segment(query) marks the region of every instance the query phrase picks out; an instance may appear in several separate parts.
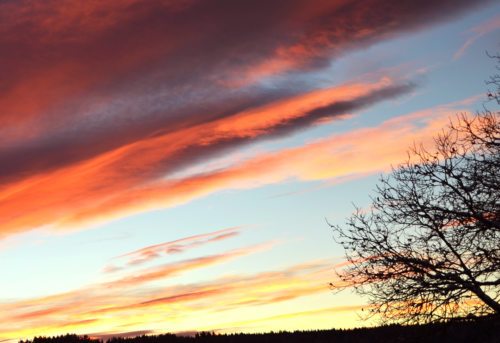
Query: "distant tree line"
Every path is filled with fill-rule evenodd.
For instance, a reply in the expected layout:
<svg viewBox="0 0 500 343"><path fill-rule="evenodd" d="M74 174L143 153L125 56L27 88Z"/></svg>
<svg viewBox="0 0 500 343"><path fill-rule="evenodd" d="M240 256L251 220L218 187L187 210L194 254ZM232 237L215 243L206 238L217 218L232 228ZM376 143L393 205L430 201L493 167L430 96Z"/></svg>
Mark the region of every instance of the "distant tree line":
<svg viewBox="0 0 500 343"><path fill-rule="evenodd" d="M392 342L405 343L415 343L419 342L434 343L467 343L471 342L494 343L500 342L500 316L489 316L480 320L473 321L467 320L460 320L443 323L407 326L399 325L392 325L369 328L320 330L312 331L278 332L255 334L216 334L208 332L203 332L190 337L182 336L177 336L173 334L146 335L130 338L115 337L104 341L85 336L71 334L53 337L36 337L32 340L22 340L18 343L252 343L256 342L263 343L293 343L297 342L320 343L345 343L349 342L364 343L388 343Z"/></svg>

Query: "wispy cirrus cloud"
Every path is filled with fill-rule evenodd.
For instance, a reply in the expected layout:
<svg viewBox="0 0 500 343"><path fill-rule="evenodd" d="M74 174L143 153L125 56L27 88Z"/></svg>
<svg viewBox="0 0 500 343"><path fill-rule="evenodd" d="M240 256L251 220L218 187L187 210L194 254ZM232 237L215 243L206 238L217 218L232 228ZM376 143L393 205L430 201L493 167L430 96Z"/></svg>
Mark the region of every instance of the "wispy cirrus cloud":
<svg viewBox="0 0 500 343"><path fill-rule="evenodd" d="M100 335L134 331L139 329L160 332L164 330L178 331L178 327L187 326L191 330L196 330L199 323L189 323L199 313L219 313L270 305L282 303L303 297L329 291L326 281L332 277L330 261L320 260L289 267L284 270L221 276L208 280L190 284L177 284L155 287L143 287L145 280L152 281L149 270L137 272L133 276L72 291L47 297L0 304L0 329L5 338L28 337L41 334L51 335L59 333L61 329L84 334L92 334L98 331ZM164 317L169 316L170 328L165 326ZM247 253L254 253L260 249L249 247ZM151 324L162 322L161 331ZM164 274L160 277L168 280L173 274ZM188 272L190 268L184 268L181 272ZM106 331L100 331L104 326Z"/></svg>
<svg viewBox="0 0 500 343"><path fill-rule="evenodd" d="M472 34L455 53L453 56L453 59L456 60L462 57L465 53L468 48L476 41L483 36L490 33L500 29L500 15L497 15L489 20L474 27L467 31Z"/></svg>
<svg viewBox="0 0 500 343"><path fill-rule="evenodd" d="M269 249L278 242L269 242L244 248L235 249L224 253L199 257L194 258L173 263L150 268L139 272L116 279L106 283L105 286L114 288L121 287L135 287L142 284L175 276L188 271L226 262L236 258Z"/></svg>
<svg viewBox="0 0 500 343"><path fill-rule="evenodd" d="M340 115L407 92L414 88L412 84L395 84L391 78L383 78L375 82L348 84L309 92L236 113L229 117L210 121L175 131L156 135L134 142L88 160L50 172L30 177L4 186L0 193L2 233L14 232L44 225L76 223L80 221L96 221L107 220L106 215L91 212L100 204L112 201L115 203L124 202L123 207L116 210L127 209L126 203L131 194L142 188L153 188L158 184L176 184L175 179L164 179L170 172L177 171L180 166L196 162L253 140L283 134L312 123L319 118ZM34 194L47 194L47 197L39 197ZM177 203L182 203L182 195Z"/></svg>
<svg viewBox="0 0 500 343"><path fill-rule="evenodd" d="M206 161L227 151L263 138L275 137L308 127L319 120L353 111L408 92L413 88L406 83L369 82L359 85L328 86L318 90L294 78L298 74L321 69L348 52L454 17L483 2L451 1L390 2L379 0L353 1L307 1L303 0L263 2L257 1L110 1L49 1L37 3L26 1L3 1L0 5L0 63L3 67L0 100L0 178L1 236L43 226L50 226L93 211L93 206L101 203L126 201L125 192L154 186L157 182L197 162ZM107 220L98 214L84 219L92 221Z"/></svg>
<svg viewBox="0 0 500 343"><path fill-rule="evenodd" d="M114 321L108 314L113 312L122 313L134 312L141 317L144 313L139 309L147 307L137 305L157 296L164 296L168 290L171 294L177 292L178 302L182 303L189 300L181 294L182 285L150 287L157 282L164 282L182 274L189 273L196 269L205 268L226 262L247 255L254 254L273 247L273 241L261 244L236 249L215 255L208 255L135 271L131 273L106 281L71 291L39 298L29 299L0 303L0 332L8 340L30 337L37 335L52 335L70 330L74 332L96 332L105 328L110 334L118 331L123 332L125 326L130 326L130 321L123 323ZM145 319L138 323L143 326L149 322Z"/></svg>
<svg viewBox="0 0 500 343"><path fill-rule="evenodd" d="M200 246L233 238L241 233L242 227L231 227L202 234L195 235L157 244L151 245L113 258L114 264L105 267L105 271L110 272L120 270L123 266L117 266L117 260L121 261L125 260L125 266L137 266L166 255L182 253Z"/></svg>
<svg viewBox="0 0 500 343"><path fill-rule="evenodd" d="M173 206L227 188L240 189L256 187L293 178L306 181L326 180L330 183L387 171L394 165L406 160L408 147L415 142L431 144L435 136L449 121L450 117L461 111L468 111L463 105L470 105L470 99L466 99L462 102L444 105L392 118L377 126L361 128L314 141L299 147L287 148L273 152L263 153L222 169L154 183L146 187L138 188L119 197L113 198L67 219L72 225L100 215L112 217L126 212L141 211L162 206Z"/></svg>

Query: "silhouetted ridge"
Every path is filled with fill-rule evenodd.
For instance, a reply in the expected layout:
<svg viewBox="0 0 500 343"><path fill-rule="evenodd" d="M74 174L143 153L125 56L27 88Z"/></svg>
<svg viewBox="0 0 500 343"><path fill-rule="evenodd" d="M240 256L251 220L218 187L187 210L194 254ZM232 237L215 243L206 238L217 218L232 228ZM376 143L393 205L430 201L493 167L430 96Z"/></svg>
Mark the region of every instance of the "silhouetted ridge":
<svg viewBox="0 0 500 343"><path fill-rule="evenodd" d="M297 342L318 343L346 343L350 342L361 343L386 343L390 342L407 343L416 343L420 342L431 343L468 343L472 342L493 343L500 343L500 316L491 316L478 320L457 320L446 323L407 326L397 325L382 326L373 328L361 328L344 330L340 329L308 331L282 332L276 332L256 334L218 334L206 332L202 332L190 337L171 334L151 335L143 335L135 337L113 337L106 340L97 339L87 336L79 336L72 334L54 337L36 337L32 340L25 340L18 343L179 343L202 343L206 342L221 343L252 343L256 342L263 343L293 343Z"/></svg>

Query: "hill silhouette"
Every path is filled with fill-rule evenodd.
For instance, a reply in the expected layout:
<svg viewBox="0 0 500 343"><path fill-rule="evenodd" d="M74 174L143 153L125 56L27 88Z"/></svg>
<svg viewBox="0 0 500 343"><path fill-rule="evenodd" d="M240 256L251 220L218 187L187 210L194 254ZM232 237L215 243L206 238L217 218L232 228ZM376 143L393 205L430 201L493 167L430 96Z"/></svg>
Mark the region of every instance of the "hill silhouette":
<svg viewBox="0 0 500 343"><path fill-rule="evenodd" d="M145 335L134 337L113 337L105 340L86 336L78 336L73 334L51 337L36 337L32 340L22 340L18 343L203 343L207 342L214 343L251 343L255 342L284 343L306 342L317 343L345 343L349 342L364 343L392 342L405 343L467 343L473 342L490 343L500 343L500 316L491 316L478 320L460 320L444 323L406 326L398 325L392 325L368 328L320 330L312 331L277 332L253 334L218 334L207 332L196 333L192 336L182 336L173 334Z"/></svg>

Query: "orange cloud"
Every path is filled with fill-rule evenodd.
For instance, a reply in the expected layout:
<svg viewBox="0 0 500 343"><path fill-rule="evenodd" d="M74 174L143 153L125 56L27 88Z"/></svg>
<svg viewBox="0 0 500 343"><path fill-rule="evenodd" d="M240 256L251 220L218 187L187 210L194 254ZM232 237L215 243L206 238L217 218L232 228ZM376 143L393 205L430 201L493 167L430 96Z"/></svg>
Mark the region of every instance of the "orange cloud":
<svg viewBox="0 0 500 343"><path fill-rule="evenodd" d="M75 225L82 221L99 218L103 220L124 215L133 211L142 211L158 207L174 206L222 189L233 188L248 188L281 181L292 178L309 181L316 180L348 180L353 177L388 171L392 165L405 161L408 148L415 142L432 143L434 137L448 122L450 117L459 110L453 105L449 105L409 114L389 120L376 127L360 129L319 140L300 147L285 149L272 153L262 154L225 169L195 175L180 179L157 182L147 186L133 190L119 197L112 198L93 209L89 208L66 219L68 225ZM288 167L294 165L293 169Z"/></svg>
<svg viewBox="0 0 500 343"><path fill-rule="evenodd" d="M202 234L196 235L158 244L152 245L118 256L114 260L128 258L127 265L138 265L159 257L163 255L178 253L206 244L232 238L240 233L241 227L233 227ZM108 271L115 271L122 268L109 265L104 269Z"/></svg>
<svg viewBox="0 0 500 343"><path fill-rule="evenodd" d="M3 68L0 83L0 166L0 237L25 230L68 222L99 205L126 200L127 192L147 188L186 167L260 138L273 137L312 125L319 120L353 111L412 90L408 85L390 84L386 79L375 83L353 84L316 90L307 85L291 87L297 74L324 68L336 57L350 51L457 15L483 1L422 1L418 3L395 1L389 6L385 0L347 1L277 1L269 3L250 1L101 1L49 0L38 3L26 0L0 2L0 64ZM280 78L270 87L260 81L279 74ZM226 87L242 76L245 82L233 87Z"/></svg>
<svg viewBox="0 0 500 343"><path fill-rule="evenodd" d="M409 86L394 85L390 79L382 78L379 82L363 84L351 84L314 91L247 111L240 112L229 117L163 134L159 134L121 147L80 163L11 183L0 189L0 214L2 229L0 235L45 225L74 223L86 214L84 220L98 220L103 214L91 212L104 205L103 212L113 204L121 203L121 208L128 208L127 203L135 200L129 196L139 193L141 198L149 192L158 193L170 187L172 196L181 192L191 193L202 184L211 180L202 180L206 177L213 180L215 175L192 179L180 183L176 180L158 181L172 169L224 150L229 147L260 137L275 135L304 125L304 121L313 123L317 118L342 114L346 111L365 106L373 102L407 91ZM181 197L177 203L183 203Z"/></svg>
<svg viewBox="0 0 500 343"><path fill-rule="evenodd" d="M388 12L366 13L367 4L353 2L347 7L332 1L310 3L306 1L286 2L286 14L280 1L272 4L249 2L206 4L196 1L88 1L83 4L74 0L55 1L49 0L35 4L23 0L0 3L0 40L2 75L0 105L2 109L0 142L10 148L0 152L0 162L16 159L15 166L8 165L0 174L0 181L20 178L78 162L154 134L160 129L169 130L173 127L191 125L236 112L236 108L258 106L268 101L265 96L272 93L274 99L293 93L284 88L280 91L265 89L248 96L248 88L239 94L220 87L220 80L230 80L241 73L242 68L266 63L278 55L287 57L289 66L279 71L295 71L312 59L322 56L326 58L335 52L349 47L363 36L378 40L389 22L393 31L421 26L424 18L433 19L429 12L457 13L471 5L466 1L455 2L447 11L441 11L447 4L422 3L413 11L408 11L408 4L395 3ZM314 54L297 53L311 48L296 48L315 41ZM395 25L394 18L409 16ZM369 40L364 39L358 44L368 44ZM18 158L21 153L30 159ZM325 15L336 20L324 20ZM250 44L253 53L247 53Z"/></svg>
<svg viewBox="0 0 500 343"><path fill-rule="evenodd" d="M229 260L269 248L275 243L271 243L259 245L245 248L237 249L225 253L200 257L187 260L150 269L140 272L136 275L127 276L122 278L111 281L105 284L108 287L122 287L137 286L144 283L166 278L191 270L225 262Z"/></svg>
<svg viewBox="0 0 500 343"><path fill-rule="evenodd" d="M130 278L115 282L99 284L75 291L44 298L32 299L4 304L0 304L0 330L7 339L15 337L24 338L42 334L56 334L69 330L83 334L102 332L102 328L106 328L106 332L133 331L138 327L147 330L155 330L151 324L159 320L165 324L163 319L167 314L174 325L185 322L188 326L191 319L199 314L229 312L260 306L274 305L310 295L329 292L327 282L332 276L329 261L313 261L309 263L293 266L281 271L272 271L253 274L227 276L205 282L164 287L146 288L140 287L144 280L152 281L149 276L142 278L137 274L137 279ZM127 288L117 292L117 286L124 286L123 280L127 280L126 284ZM161 330L169 330L163 326Z"/></svg>

